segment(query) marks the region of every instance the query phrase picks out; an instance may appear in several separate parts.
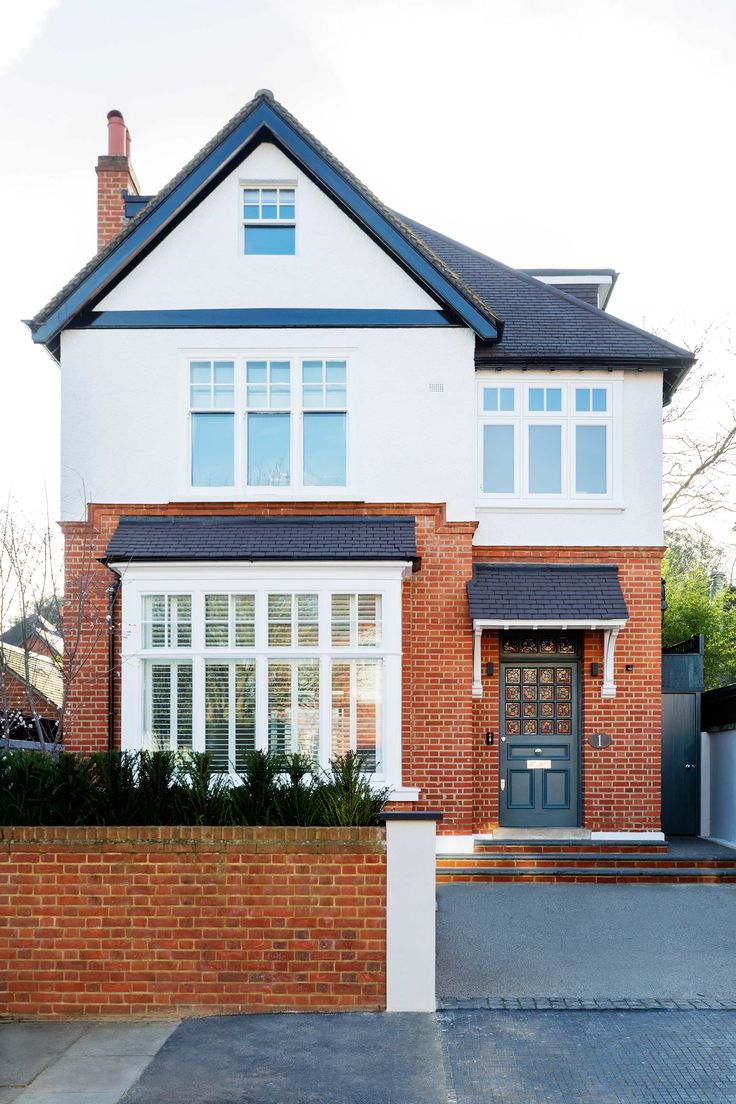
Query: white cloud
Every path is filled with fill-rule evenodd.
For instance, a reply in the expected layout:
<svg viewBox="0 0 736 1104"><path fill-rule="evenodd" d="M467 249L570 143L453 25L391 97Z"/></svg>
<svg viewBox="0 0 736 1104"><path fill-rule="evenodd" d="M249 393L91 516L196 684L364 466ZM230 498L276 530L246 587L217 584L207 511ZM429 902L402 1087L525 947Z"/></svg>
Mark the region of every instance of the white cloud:
<svg viewBox="0 0 736 1104"><path fill-rule="evenodd" d="M0 73L2 73L23 55L39 32L43 23L52 9L57 6L59 0L5 0L0 6Z"/></svg>

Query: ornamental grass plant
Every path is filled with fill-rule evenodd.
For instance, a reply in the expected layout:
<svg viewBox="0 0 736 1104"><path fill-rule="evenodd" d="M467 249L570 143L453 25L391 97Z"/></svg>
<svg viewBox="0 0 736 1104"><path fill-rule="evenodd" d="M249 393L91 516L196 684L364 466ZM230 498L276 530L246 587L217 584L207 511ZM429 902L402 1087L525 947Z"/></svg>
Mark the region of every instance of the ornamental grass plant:
<svg viewBox="0 0 736 1104"><path fill-rule="evenodd" d="M353 751L333 759L328 770L320 770L304 755L254 751L246 756L242 770L228 776L215 770L210 754L197 752L184 755L167 751L99 752L88 755L65 752L51 755L33 751L0 750L0 826L120 826L124 825L299 826L373 826L388 800L390 790L375 788L364 768L364 759Z"/></svg>

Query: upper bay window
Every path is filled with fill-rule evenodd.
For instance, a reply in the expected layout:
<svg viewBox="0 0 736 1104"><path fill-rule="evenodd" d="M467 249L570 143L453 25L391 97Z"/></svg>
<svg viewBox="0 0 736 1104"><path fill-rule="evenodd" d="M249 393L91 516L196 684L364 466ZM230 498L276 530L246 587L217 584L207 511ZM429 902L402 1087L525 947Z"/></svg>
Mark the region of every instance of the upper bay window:
<svg viewBox="0 0 736 1104"><path fill-rule="evenodd" d="M533 379L503 383L484 381L479 382L480 456L480 492L483 497L536 503L610 499L612 492L613 385L606 383L587 384L564 380L548 383Z"/></svg>
<svg viewBox="0 0 736 1104"><path fill-rule="evenodd" d="M246 255L294 255L296 248L296 190L293 184L277 184L258 185L248 184L242 187L242 216L243 250Z"/></svg>
<svg viewBox="0 0 736 1104"><path fill-rule="evenodd" d="M190 482L192 488L240 489L264 494L270 489L343 488L348 484L347 423L348 376L346 359L268 358L247 357L233 360L198 359L189 361L190 456Z"/></svg>

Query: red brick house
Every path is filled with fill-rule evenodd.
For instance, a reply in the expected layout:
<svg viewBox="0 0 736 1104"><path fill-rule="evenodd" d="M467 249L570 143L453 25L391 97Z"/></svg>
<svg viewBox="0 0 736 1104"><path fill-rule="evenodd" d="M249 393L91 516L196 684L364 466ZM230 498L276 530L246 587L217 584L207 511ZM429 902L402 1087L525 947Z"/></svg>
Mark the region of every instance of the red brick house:
<svg viewBox="0 0 736 1104"><path fill-rule="evenodd" d="M515 270L394 212L375 197L280 104L262 90L156 196L141 195L130 162L130 138L119 112L109 113L109 153L99 159L98 254L30 323L31 333L59 360L62 383L62 522L67 548L67 597L72 605L88 568L98 616L111 604L113 632L101 635L66 720L66 747L164 747L209 750L222 770L236 771L244 753L255 747L304 751L322 764L349 747L364 753L367 769L407 807L441 809L444 833L463 836L509 828L656 838L660 830L661 411L693 361L690 353L609 315L605 309L617 275L611 270ZM447 182L454 202L481 203L492 183Z"/></svg>

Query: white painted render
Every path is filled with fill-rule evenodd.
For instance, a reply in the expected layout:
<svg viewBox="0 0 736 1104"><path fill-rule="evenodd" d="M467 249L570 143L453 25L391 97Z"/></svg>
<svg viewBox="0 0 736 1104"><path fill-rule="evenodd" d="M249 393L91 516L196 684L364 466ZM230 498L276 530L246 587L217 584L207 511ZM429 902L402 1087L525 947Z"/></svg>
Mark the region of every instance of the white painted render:
<svg viewBox="0 0 736 1104"><path fill-rule="evenodd" d="M188 360L190 356L340 356L348 361L348 486L338 490L307 488L297 496L309 501L446 502L448 520L478 520L476 545L649 545L661 543L661 376L657 373L602 373L600 378L615 387L612 496L604 501L513 502L484 499L479 495L478 417L473 333L459 327L445 329L237 330L67 330L62 336L62 519L82 519L86 502L127 503L295 499L293 488L233 489L218 492L189 486ZM528 372L524 378L560 381L563 373ZM490 374L495 381L514 378L507 372ZM235 460L240 473L244 470L242 446ZM591 383L597 376L587 373L573 377Z"/></svg>
<svg viewBox="0 0 736 1104"><path fill-rule="evenodd" d="M434 820L406 820L388 819L386 825L387 861L387 907L386 926L387 948L386 1006L388 1012L434 1012L436 1007L435 988L436 852Z"/></svg>
<svg viewBox="0 0 736 1104"><path fill-rule="evenodd" d="M390 329L275 331L65 331L62 340L62 518L82 518L86 501L117 503L152 503L173 501L295 499L291 488L265 488L259 493L214 492L189 486L188 429L188 354L308 356L344 356L348 362L348 487L327 493L312 487L301 496L311 501L350 500L447 502L452 520L473 518L475 446L474 336L464 328L445 329ZM430 383L443 383L440 393L430 391Z"/></svg>
<svg viewBox="0 0 736 1104"><path fill-rule="evenodd" d="M178 225L96 308L102 310L133 310L235 308L345 308L436 309L440 306L315 185L287 156L271 144L262 144ZM244 256L241 222L242 209L241 186L246 183L296 183L296 256Z"/></svg>

